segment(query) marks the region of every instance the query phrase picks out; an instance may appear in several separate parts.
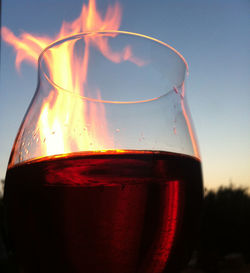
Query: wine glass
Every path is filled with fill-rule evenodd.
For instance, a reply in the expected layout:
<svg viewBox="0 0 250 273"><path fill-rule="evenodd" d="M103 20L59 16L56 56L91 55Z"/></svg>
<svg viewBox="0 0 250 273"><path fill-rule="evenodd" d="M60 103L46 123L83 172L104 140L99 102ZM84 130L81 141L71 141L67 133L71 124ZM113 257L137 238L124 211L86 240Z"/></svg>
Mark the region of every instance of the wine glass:
<svg viewBox="0 0 250 273"><path fill-rule="evenodd" d="M37 89L19 130L12 150L7 171L4 197L10 241L18 261L20 272L29 273L71 272L104 273L149 273L178 272L188 260L193 249L198 226L202 196L202 181L200 156L184 94L185 88L184 83L188 68L186 61L180 53L170 46L153 38L138 34L118 31L84 33L65 38L50 45L41 53L38 64L38 82Z"/></svg>

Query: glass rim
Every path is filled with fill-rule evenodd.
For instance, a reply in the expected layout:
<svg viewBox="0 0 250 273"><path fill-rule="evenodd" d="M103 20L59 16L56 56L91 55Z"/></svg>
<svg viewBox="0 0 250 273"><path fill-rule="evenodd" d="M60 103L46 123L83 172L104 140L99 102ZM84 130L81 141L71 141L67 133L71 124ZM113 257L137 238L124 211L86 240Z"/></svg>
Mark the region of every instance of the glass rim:
<svg viewBox="0 0 250 273"><path fill-rule="evenodd" d="M57 84L43 71L42 66L42 61L44 58L44 56L49 49L68 41L76 39L81 38L87 35L114 34L123 34L143 38L154 42L162 45L166 47L175 53L181 60L185 66L185 73L188 77L189 71L188 63L182 54L173 47L166 43L153 37L142 34L131 32L119 30L106 30L104 31L94 31L82 32L77 34L66 36L63 38L55 41L50 44L45 48L43 50L40 54L38 60L38 86L39 84L40 78L39 76L41 72L49 83L56 88L75 96L88 101L105 103L122 104L129 104L142 103L154 101L166 96L172 89L160 96L148 99L142 100L130 101L120 101L110 100L96 99L84 96L79 95L75 93L70 90L64 88ZM183 83L179 86L174 86L173 89L181 87Z"/></svg>

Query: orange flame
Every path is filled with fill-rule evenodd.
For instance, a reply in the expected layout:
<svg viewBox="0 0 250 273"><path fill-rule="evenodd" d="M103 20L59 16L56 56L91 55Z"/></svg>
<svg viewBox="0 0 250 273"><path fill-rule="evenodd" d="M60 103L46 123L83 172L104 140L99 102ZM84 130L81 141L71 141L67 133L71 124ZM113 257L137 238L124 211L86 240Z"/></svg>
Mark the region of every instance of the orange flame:
<svg viewBox="0 0 250 273"><path fill-rule="evenodd" d="M145 65L144 61L134 56L130 46L128 45L120 52L114 52L109 45L109 41L107 36L95 35L84 35L85 48L83 56L79 58L74 57L74 46L77 39L68 43L63 43L53 51L51 47L48 55L44 54L44 58L49 71L48 75L51 82L56 84L54 89L46 99L42 107L36 130L40 133L41 147L41 154L45 156L68 153L74 151L98 151L102 150L113 149L113 143L111 137L108 133L105 117L105 106L101 103L95 104L98 100L87 103L81 99L81 103L75 99L68 99L66 95L57 92L57 85L64 89L73 91L76 94L82 96L86 95L83 89L87 78L90 46L94 47L100 51L104 57L113 62L118 63L124 61L129 61L139 66ZM121 18L121 8L119 3L109 6L104 17L98 13L95 0L90 0L88 5L83 4L80 16L72 22L63 22L59 34L54 37L32 35L28 33L22 33L19 38L13 34L8 28L2 27L1 31L3 40L13 46L16 51L16 68L19 70L23 60L36 65L39 56L44 49L54 42L70 36L84 32L89 32L113 30L112 37L117 35L115 31L119 29ZM182 85L181 105L193 146L195 156L199 157L199 152L184 103L184 85ZM188 70L187 63L180 53L170 46L153 38L142 35L138 35L141 37L149 38L166 46L175 52L182 60ZM81 132L88 124L92 125L89 131ZM101 100L100 91L98 91L98 95L99 103ZM67 132L75 132L75 134L67 135ZM77 121L75 116L78 116Z"/></svg>
<svg viewBox="0 0 250 273"><path fill-rule="evenodd" d="M97 10L95 0L89 0L89 5L87 6L83 4L81 13L79 17L72 22L63 22L61 29L59 33L56 37L40 36L32 35L28 33L22 33L19 38L13 34L8 28L2 26L2 36L4 40L15 48L17 53L16 58L16 66L19 70L21 63L25 60L36 65L39 56L43 49L44 49L50 44L57 40L60 40L66 37L83 32L99 31L110 30L118 30L120 25L121 19L121 8L118 2L113 6L109 6L103 20ZM96 46L103 49L102 53L106 56L111 51L108 46L106 39L100 41L96 39ZM69 54L69 52L63 52L65 53ZM113 58L112 56L109 58Z"/></svg>
<svg viewBox="0 0 250 273"><path fill-rule="evenodd" d="M87 106L84 100L80 103L73 99L70 100L59 92L52 92L43 105L36 129L40 132L40 136L42 147L42 154L47 156L57 154L67 153L73 150L83 151L92 150L101 150L108 146L112 148L112 144L108 136L105 119L105 110L103 105L96 107L95 103L90 103L90 108L87 115L79 114L84 112ZM56 37L52 38L45 36L37 36L26 33L22 33L18 38L7 28L2 26L2 38L16 49L16 66L19 71L22 62L25 61L36 65L39 56L43 49L56 40L57 40L83 32L114 30L118 30L121 22L121 8L118 3L108 7L104 18L97 11L95 0L90 0L88 5L83 4L80 16L72 22L63 22L60 32ZM65 89L70 90L79 95L84 96L84 92L83 87L87 77L87 73L89 58L89 49L90 45L96 48L108 59L116 63L127 60L139 65L143 65L142 61L133 56L130 46L126 46L121 52L113 52L108 43L108 38L103 36L97 36L93 35L84 37L85 43L84 56L81 58L74 58L73 53L74 47L76 40L70 43L62 44L54 50L50 50L49 54L45 58L46 64L49 68L49 77L53 83L57 84ZM65 125L68 131L80 131L87 123L94 124L102 124L101 130L97 125L91 128L91 133L86 132L83 134L77 133L73 136L69 136L65 137ZM77 112L79 117L77 121L73 117ZM101 135L101 140L97 138Z"/></svg>

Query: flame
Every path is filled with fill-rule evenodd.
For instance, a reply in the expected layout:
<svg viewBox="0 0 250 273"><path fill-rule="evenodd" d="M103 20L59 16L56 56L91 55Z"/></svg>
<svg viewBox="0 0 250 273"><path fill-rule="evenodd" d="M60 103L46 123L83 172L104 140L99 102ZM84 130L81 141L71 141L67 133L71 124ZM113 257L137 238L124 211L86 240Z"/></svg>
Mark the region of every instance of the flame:
<svg viewBox="0 0 250 273"><path fill-rule="evenodd" d="M105 119L105 108L100 102L97 107L96 102L88 102L88 106L83 100L79 103L77 99L70 99L66 96L61 94L55 88L46 99L42 107L36 130L39 131L42 148L41 153L46 156L57 154L64 154L73 150L81 151L96 150L102 150L107 146L111 148L113 144L110 141L107 130L107 125ZM113 62L118 63L124 61L131 61L139 66L144 65L142 61L133 56L131 48L128 44L121 52L114 52L110 47L108 41L108 37L93 35L84 35L85 46L84 53L81 58L74 57L74 45L77 40L62 44L55 49L50 48L49 54L43 54L46 64L49 68L49 78L51 82L84 97L84 84L87 78L89 58L89 48L92 46L99 50L106 58ZM16 49L16 67L19 71L21 63L26 61L35 65L41 52L49 45L54 42L73 35L84 32L102 31L109 30L118 30L121 22L121 8L118 2L108 8L103 18L98 12L95 0L89 0L88 5L83 4L80 16L72 22L63 22L59 34L54 37L32 35L28 33L22 33L19 38L13 34L8 28L2 26L2 38ZM86 124L97 124L102 126L94 126L89 132L79 132L88 126ZM73 135L65 137L67 130L77 132ZM100 90L97 96L101 101ZM114 31L113 37L117 35Z"/></svg>
<svg viewBox="0 0 250 273"><path fill-rule="evenodd" d="M121 8L118 2L113 6L109 6L103 20L98 12L96 6L95 0L89 0L89 5L87 6L83 4L80 16L72 22L63 22L59 34L54 37L32 35L25 32L20 35L20 37L15 36L8 28L3 26L1 31L2 33L3 40L13 46L16 50L16 65L17 69L20 69L20 66L23 61L27 61L32 64L36 65L39 56L43 49L44 49L49 45L57 40L60 40L66 37L83 32L101 31L110 30L118 30L120 25L121 19ZM107 56L111 59L113 58L117 60L118 57L113 57L117 54L112 55L112 52L109 47L107 43L107 39L101 37L94 40L96 46L102 49L102 53ZM66 47L64 52L69 58L72 52L66 52ZM110 52L110 56L108 55Z"/></svg>
<svg viewBox="0 0 250 273"><path fill-rule="evenodd" d="M119 35L115 32L119 29L121 21L121 7L119 3L108 6L107 11L103 17L98 11L95 0L89 0L88 5L83 4L81 12L78 18L71 22L63 22L59 34L53 37L33 35L24 32L18 37L13 34L7 27L2 27L1 32L4 41L8 43L14 47L16 51L16 67L19 71L21 64L25 61L36 66L38 58L43 50L50 45L67 37L81 33L92 33L92 35L87 35L83 36L85 44L84 52L83 56L79 58L74 56L74 47L77 39L61 44L54 49L50 48L48 54L43 54L47 66L49 71L47 75L54 88L43 104L36 129L39 133L39 137L41 141L41 149L40 153L44 156L63 154L69 153L73 151L102 151L114 148L112 138L108 135L107 123L105 119L105 108L103 103L110 102L102 100L99 89L97 95L98 99L87 102L83 100L79 103L79 96L87 97L84 88L87 79L90 47L94 47L101 52L104 57L115 63L119 63L123 61L129 61L139 66L145 65L145 62L133 55L132 49L130 45L125 46L121 52L116 52L112 50L109 44L109 37ZM184 84L182 85L181 105L188 129L194 151L194 155L199 158L199 153L192 127L184 103ZM188 70L188 66L183 56L171 46L153 38L143 35L138 36L150 39L162 44L170 49L180 57ZM70 98L58 91L58 85L64 89L72 91L77 95L75 99ZM105 31L114 30L109 36L95 35L95 32ZM85 130L88 124L93 125L89 130ZM144 101L150 101L158 98L154 98ZM73 135L66 132L75 132ZM117 101L114 103L127 103ZM129 33L124 31L121 33ZM178 93L178 89L174 90Z"/></svg>

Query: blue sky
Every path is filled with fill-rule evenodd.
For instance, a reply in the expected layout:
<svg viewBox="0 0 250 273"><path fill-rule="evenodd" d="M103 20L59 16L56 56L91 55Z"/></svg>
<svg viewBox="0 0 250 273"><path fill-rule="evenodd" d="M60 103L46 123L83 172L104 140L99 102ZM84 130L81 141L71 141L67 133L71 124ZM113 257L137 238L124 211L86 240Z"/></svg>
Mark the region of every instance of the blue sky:
<svg viewBox="0 0 250 273"><path fill-rule="evenodd" d="M137 1L120 1L123 10L122 23L120 29L152 36L161 40L176 48L186 59L189 65L190 73L187 82L187 99L192 115L199 142L203 165L204 180L205 186L209 188L227 184L231 182L240 185L250 186L250 71L249 54L250 38L249 31L250 19L249 15L250 5L249 0L213 0L209 1L197 0L175 0ZM17 130L36 88L37 72L35 68L26 64L22 64L20 74L15 69L15 55L13 49L2 42L1 63L0 112L0 178L4 178L10 152ZM79 15L82 4L88 1L44 0L31 1L33 0L2 0L2 25L11 29L17 36L22 29L27 32L50 35L57 33L60 28L62 20L71 21ZM111 0L97 0L98 10L105 12L108 3L115 3Z"/></svg>

